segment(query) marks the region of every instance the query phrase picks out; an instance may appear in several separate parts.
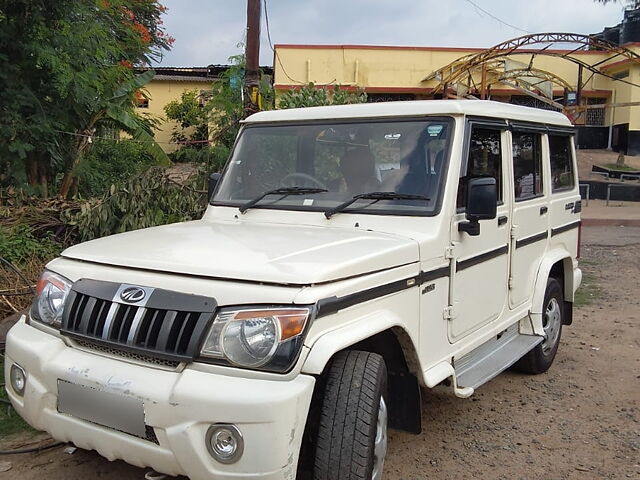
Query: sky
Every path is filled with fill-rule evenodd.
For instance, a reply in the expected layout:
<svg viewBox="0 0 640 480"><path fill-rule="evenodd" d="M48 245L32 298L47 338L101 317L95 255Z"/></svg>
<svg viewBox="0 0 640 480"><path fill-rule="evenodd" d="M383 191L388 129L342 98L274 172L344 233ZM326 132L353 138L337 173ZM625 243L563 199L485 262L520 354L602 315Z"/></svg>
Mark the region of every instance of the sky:
<svg viewBox="0 0 640 480"><path fill-rule="evenodd" d="M624 11L619 0L604 6L591 0L266 0L272 44L352 44L453 47L488 47L526 33L551 32L594 33L620 22ZM168 34L176 38L173 48L159 64L163 66L202 66L228 63L228 57L242 52L239 43L244 41L246 22L246 0L160 0L169 9L163 20ZM273 65L273 54L267 36L263 3L260 64L267 67Z"/></svg>

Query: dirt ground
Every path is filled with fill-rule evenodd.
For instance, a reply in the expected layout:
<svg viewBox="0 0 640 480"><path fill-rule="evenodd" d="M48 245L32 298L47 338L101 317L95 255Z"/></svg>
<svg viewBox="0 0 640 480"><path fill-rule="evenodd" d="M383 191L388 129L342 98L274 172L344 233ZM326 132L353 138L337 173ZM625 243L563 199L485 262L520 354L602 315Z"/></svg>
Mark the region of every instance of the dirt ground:
<svg viewBox="0 0 640 480"><path fill-rule="evenodd" d="M547 373L539 376L527 376L508 371L481 388L469 400L454 398L444 386L424 393L423 433L417 436L391 431L384 479L420 480L425 479L609 479L640 478L640 328L640 227L591 227L583 229L582 268L586 275L585 295L592 303L575 309L574 324L563 331L562 343L554 365ZM70 455L56 449L36 454L0 457L0 472L10 464L10 470L0 474L0 478L32 480L51 480L96 478L141 479L146 471L120 462L110 462L95 453L79 450ZM22 445L35 439L22 435L0 441L1 447Z"/></svg>

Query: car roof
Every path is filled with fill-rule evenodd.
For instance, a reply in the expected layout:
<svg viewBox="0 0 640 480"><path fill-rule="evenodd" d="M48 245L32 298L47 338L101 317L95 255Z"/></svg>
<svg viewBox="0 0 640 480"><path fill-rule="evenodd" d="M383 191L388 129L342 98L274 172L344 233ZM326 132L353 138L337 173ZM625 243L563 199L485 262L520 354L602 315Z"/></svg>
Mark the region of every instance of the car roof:
<svg viewBox="0 0 640 480"><path fill-rule="evenodd" d="M314 107L263 111L252 115L242 122L248 124L279 122L316 121L327 120L380 118L393 117L416 117L428 115L453 116L475 116L565 126L573 126L564 113L486 100L419 100L417 101L400 101Z"/></svg>

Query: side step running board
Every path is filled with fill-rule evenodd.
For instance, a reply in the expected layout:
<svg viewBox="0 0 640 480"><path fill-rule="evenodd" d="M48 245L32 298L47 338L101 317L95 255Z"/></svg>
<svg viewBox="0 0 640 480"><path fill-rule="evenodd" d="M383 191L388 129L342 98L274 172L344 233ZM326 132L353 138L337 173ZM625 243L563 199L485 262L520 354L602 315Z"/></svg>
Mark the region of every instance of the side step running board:
<svg viewBox="0 0 640 480"><path fill-rule="evenodd" d="M456 382L458 388L463 389L468 388L475 389L493 378L508 368L541 342L544 340L542 336L520 334L518 330L518 322L496 337L455 361Z"/></svg>

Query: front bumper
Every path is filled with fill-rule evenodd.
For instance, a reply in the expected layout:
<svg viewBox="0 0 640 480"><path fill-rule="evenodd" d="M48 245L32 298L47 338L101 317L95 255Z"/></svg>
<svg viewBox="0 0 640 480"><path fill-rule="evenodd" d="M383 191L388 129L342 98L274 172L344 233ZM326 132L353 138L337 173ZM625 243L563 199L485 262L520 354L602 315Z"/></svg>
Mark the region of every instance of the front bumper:
<svg viewBox="0 0 640 480"><path fill-rule="evenodd" d="M26 324L23 317L10 331L7 337L5 361L5 378L9 378L9 367L16 362L26 371L27 379L24 397L19 397L7 383L9 398L20 415L36 429L47 431L57 440L73 443L80 448L95 450L109 460L121 459L131 464L171 475L186 475L193 480L236 479L295 479L298 455L315 381L312 376L300 375L287 381L243 378L214 374L187 368L180 372L163 370L129 363L69 347L60 339ZM85 386L143 400L145 424L152 428L159 444L57 412L57 384L59 379ZM226 465L217 462L206 452L205 437L208 427L215 423L233 423L240 429L244 439L244 453L237 463Z"/></svg>

